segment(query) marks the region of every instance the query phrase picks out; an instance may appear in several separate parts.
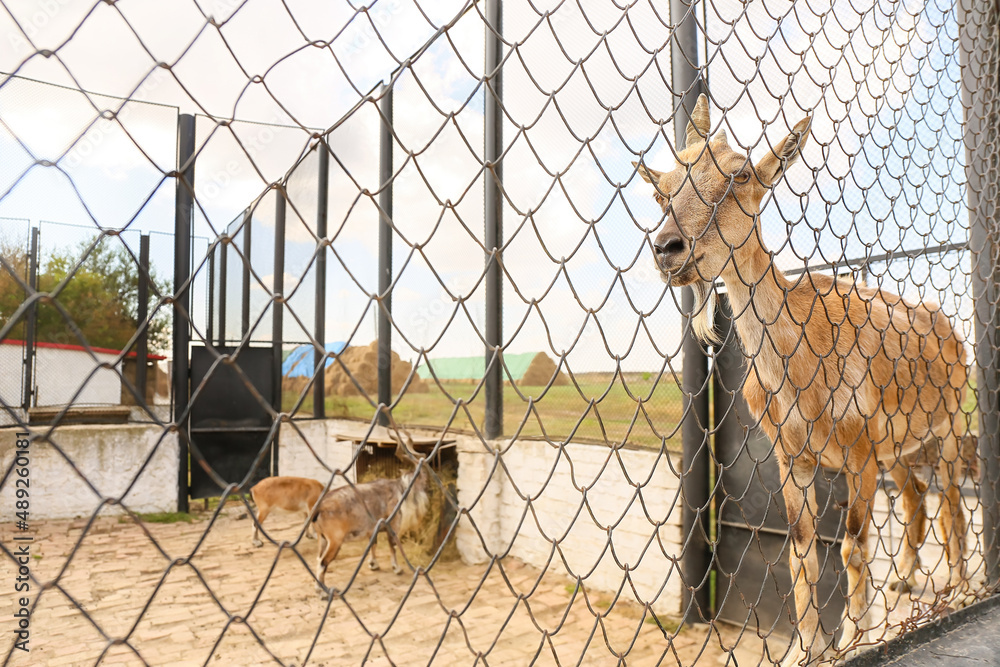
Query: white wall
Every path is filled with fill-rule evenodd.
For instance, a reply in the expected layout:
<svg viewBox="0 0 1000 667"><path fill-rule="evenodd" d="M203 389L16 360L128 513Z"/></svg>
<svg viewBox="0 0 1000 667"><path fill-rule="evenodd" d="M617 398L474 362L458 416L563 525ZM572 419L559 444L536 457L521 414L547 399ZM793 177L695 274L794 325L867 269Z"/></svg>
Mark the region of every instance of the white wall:
<svg viewBox="0 0 1000 667"><path fill-rule="evenodd" d="M105 498L118 498L135 481L121 502L133 511L141 513L177 511L178 441L176 434L167 432L155 425L80 425L59 427L51 436L51 442L33 442L28 451L30 478L30 516L32 520L91 516ZM13 464L18 429L0 429L0 467L6 471ZM16 513L14 476L10 476L0 490L0 521L11 521ZM123 510L118 505L108 505L101 513L121 514Z"/></svg>
<svg viewBox="0 0 1000 667"><path fill-rule="evenodd" d="M680 557L681 509L678 478L662 453L622 449L616 453L606 446L571 444L562 448L539 441L502 442L500 458L487 451L483 442L470 438L459 440L459 505L470 512L462 518L456 538L462 558L468 562L485 562L493 555L510 555L538 567L546 567L570 577L581 576L587 588L612 593L620 589L627 570L631 585L626 585L622 596L642 603L649 602L658 613L677 616L681 607L681 579L674 562Z"/></svg>
<svg viewBox="0 0 1000 667"><path fill-rule="evenodd" d="M346 483L345 476L352 482L356 481L356 467L351 465L354 453L354 443L337 438L336 433L359 430L359 423L353 421L329 420L297 420L280 425L278 467L281 475L312 478L326 483L334 471L341 471L334 481L333 486L339 486Z"/></svg>
<svg viewBox="0 0 1000 667"><path fill-rule="evenodd" d="M116 355L96 352L97 362L84 350L69 350L40 346L36 348L35 369L38 406L66 405L71 402L75 405L117 405L121 403L121 381L116 369L98 367L102 363L112 363ZM0 368L4 369L5 378L0 383L0 396L9 405L21 405L22 391L20 378L23 367L23 349L22 345L0 344ZM74 393L83 386L81 393L74 400Z"/></svg>

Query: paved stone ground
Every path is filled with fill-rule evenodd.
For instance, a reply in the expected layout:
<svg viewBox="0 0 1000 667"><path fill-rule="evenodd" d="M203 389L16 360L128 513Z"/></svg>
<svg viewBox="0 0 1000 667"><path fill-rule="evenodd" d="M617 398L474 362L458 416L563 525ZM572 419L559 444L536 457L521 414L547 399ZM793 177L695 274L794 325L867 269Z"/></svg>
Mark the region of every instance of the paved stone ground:
<svg viewBox="0 0 1000 667"><path fill-rule="evenodd" d="M309 665L332 667L343 665L667 665L698 666L771 664L763 655L765 645L752 628L742 632L725 624L663 630L635 604L615 603L608 593L577 592L566 577L507 558L500 565L467 565L458 560L441 561L428 571L392 574L384 535L378 551L384 570L372 572L363 562L366 543L346 544L326 580L344 593L329 604L318 597L311 574L318 545L306 539L297 550L268 543L260 549L250 546L251 523L241 506L228 506L213 523L211 512L197 512L194 523L136 525L130 518L100 516L84 534L87 520L41 522L34 525L32 573L46 584L31 620L30 654L13 650L14 571L6 557L0 572L9 583L0 586L0 630L0 652L8 665ZM883 639L934 612L926 601L882 594L879 603L892 608ZM276 511L265 525L275 540L294 540L302 524L296 516ZM8 550L16 544L9 528L2 529L0 540ZM771 648L778 658L788 643L776 637ZM428 560L409 546L412 558ZM936 578L948 575L943 567Z"/></svg>
<svg viewBox="0 0 1000 667"><path fill-rule="evenodd" d="M611 603L611 595L576 594L566 578L505 558L503 567L471 566L456 560L438 563L427 573L392 574L383 536L379 551L384 570L372 572L362 563L364 543L345 544L327 582L348 589L330 604L320 599L310 573L318 549L314 540L304 540L299 553L270 544L258 549L250 546L250 523L241 507L223 512L213 525L204 513L193 523L135 525L129 518L101 517L83 534L86 520L36 523L31 571L44 582L59 582L43 592L31 620L30 654L12 650L12 619L0 624L3 658L13 665L275 665L476 665L513 665L704 665L733 664L733 655L722 650L738 641L736 631L702 626L666 634L637 607ZM276 540L294 539L299 525L294 516L275 512L265 525ZM13 584L0 591L0 610L14 609ZM746 640L736 652L736 657L753 655ZM10 548L12 536L8 530L0 539ZM742 664L756 664L760 659L759 642L754 660ZM8 559L2 571L11 573Z"/></svg>

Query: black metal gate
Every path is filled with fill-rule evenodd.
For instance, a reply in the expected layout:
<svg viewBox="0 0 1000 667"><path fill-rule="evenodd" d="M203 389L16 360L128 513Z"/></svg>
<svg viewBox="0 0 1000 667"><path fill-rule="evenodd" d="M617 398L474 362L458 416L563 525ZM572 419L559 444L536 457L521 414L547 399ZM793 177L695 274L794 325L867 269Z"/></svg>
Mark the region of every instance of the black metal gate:
<svg viewBox="0 0 1000 667"><path fill-rule="evenodd" d="M713 376L715 431L715 451L719 467L719 482L717 486L716 618L742 626L757 626L762 637L774 633L791 636L795 612L788 558L793 549L785 507L781 494L782 484L773 445L757 427L740 392L746 372L745 356L740 349L730 322L731 313L725 296L721 296L716 326L724 343L717 348ZM842 618L847 590L840 550L844 529L842 506L848 495L846 480L832 471L819 469L815 483L817 512L817 547L821 574L817 599L823 625L828 631L838 627Z"/></svg>
<svg viewBox="0 0 1000 667"><path fill-rule="evenodd" d="M251 483L276 473L277 459L273 444L278 435L272 418L265 406L274 403L273 351L271 347L243 347L232 363L216 363L217 354L234 354L236 348L216 348L214 353L204 346L191 348L191 378L192 398L190 415L190 438L200 457L192 452L188 494L192 499L219 496L222 490L217 478L227 483L241 483L252 470ZM248 386L248 381L259 395L255 396Z"/></svg>

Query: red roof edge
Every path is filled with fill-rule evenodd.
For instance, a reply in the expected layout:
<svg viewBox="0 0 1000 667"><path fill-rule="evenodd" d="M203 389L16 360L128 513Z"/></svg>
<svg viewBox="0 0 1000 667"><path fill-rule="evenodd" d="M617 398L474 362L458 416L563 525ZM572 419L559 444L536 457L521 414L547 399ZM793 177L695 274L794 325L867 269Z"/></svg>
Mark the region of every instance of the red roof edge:
<svg viewBox="0 0 1000 667"><path fill-rule="evenodd" d="M37 342L35 347L42 348L78 351L86 351L85 347L78 345L62 344L43 342ZM120 354L120 350L97 347L91 347L90 350L96 353L110 354L116 356ZM25 341L21 340L7 339L2 339L0 344L11 344L24 345ZM146 359L157 361L166 359L164 355L148 354ZM126 355L127 358L135 358L138 354L133 351Z"/></svg>

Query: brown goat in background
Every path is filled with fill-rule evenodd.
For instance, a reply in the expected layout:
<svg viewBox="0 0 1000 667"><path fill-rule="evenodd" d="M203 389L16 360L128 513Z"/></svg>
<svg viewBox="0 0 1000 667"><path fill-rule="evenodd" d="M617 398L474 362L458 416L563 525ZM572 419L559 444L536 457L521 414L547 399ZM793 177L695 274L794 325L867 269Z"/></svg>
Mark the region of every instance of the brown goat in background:
<svg viewBox="0 0 1000 667"><path fill-rule="evenodd" d="M640 176L653 185L666 218L652 246L658 270L667 284L693 286L697 302L693 328L703 340L712 340L705 305L714 281L721 278L728 292L738 336L750 364L742 392L753 415L774 445L794 550L789 559L793 582L798 635L782 664L809 664L825 658L830 641L821 631L815 589L820 574L817 554L814 480L818 465L844 472L850 492L842 554L848 577L848 601L841 647L854 650L871 628L868 586L871 555L868 538L880 466L888 472L901 490L907 529L897 570L908 584L915 582L916 548L925 541L925 513L922 492L908 462L926 440L940 439L938 472L943 491L940 517L952 587L965 587L965 521L960 495L962 464L959 447L964 418L961 408L967 381L966 351L959 335L936 304L910 303L887 291L808 272L794 281L778 270L763 243L759 216L765 195L799 157L812 121L807 117L754 166L746 155L730 148L723 132L711 139L707 97L700 96L688 127L686 148L678 153L678 166L663 174L636 164Z"/></svg>

